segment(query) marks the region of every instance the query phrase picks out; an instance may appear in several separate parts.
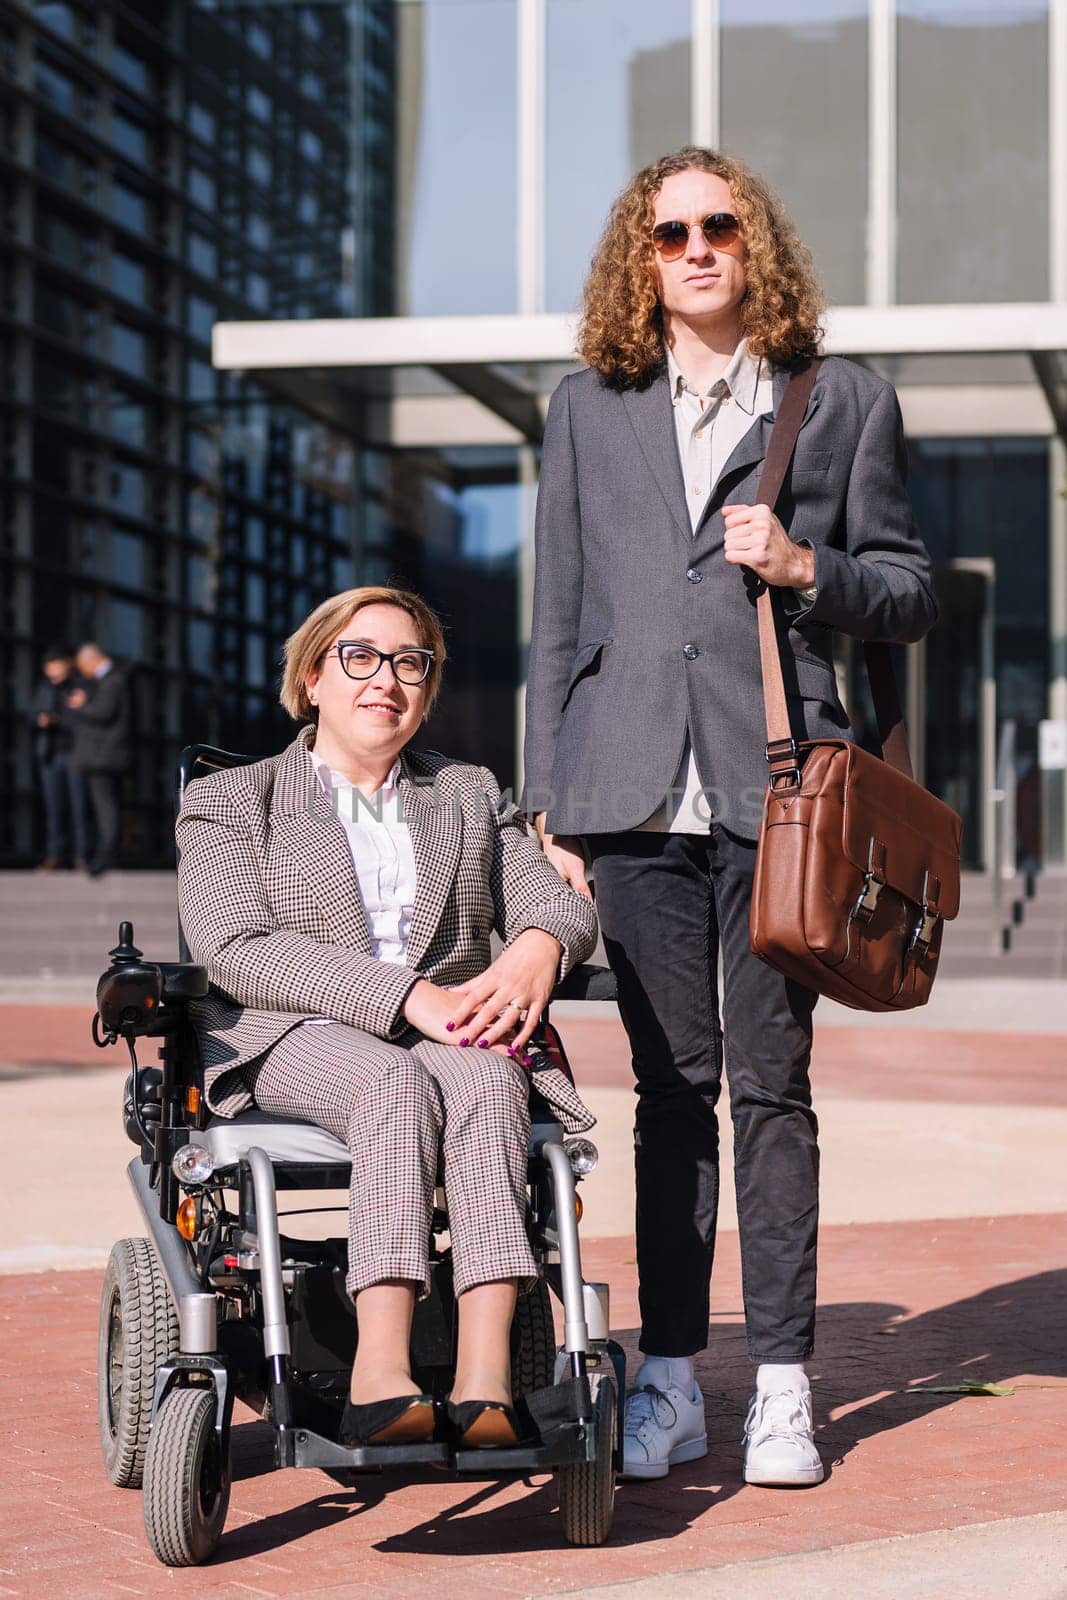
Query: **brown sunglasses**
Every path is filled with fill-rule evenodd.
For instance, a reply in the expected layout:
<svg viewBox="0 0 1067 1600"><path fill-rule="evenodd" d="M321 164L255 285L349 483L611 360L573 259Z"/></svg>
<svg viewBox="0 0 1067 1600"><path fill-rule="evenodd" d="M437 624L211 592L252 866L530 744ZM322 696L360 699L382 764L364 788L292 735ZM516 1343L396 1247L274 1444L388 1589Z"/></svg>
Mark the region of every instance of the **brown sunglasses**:
<svg viewBox="0 0 1067 1600"><path fill-rule="evenodd" d="M740 234L740 224L737 218L729 213L714 213L690 224L675 219L657 224L651 231L652 244L666 263L681 258L686 251L692 227L699 226L707 244L713 248L725 249L736 242Z"/></svg>

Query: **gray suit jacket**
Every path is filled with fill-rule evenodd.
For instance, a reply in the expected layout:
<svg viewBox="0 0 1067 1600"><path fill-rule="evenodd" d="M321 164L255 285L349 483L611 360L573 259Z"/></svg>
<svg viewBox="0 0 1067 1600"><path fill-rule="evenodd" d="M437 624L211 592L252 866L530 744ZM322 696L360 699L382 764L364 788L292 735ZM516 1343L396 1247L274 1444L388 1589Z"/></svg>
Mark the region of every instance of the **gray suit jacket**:
<svg viewBox="0 0 1067 1600"><path fill-rule="evenodd" d="M753 574L724 562L722 507L753 501L774 417L760 417L729 457L694 533L688 515L666 372L642 390L617 391L587 369L563 380L551 400L546 427L537 513L535 591L526 706L525 805L529 814L547 809L550 830L571 833L615 832L634 826L655 812L676 777L688 728L700 776L717 819L744 838L757 836L766 782L765 735ZM818 595L809 605L783 590L786 688L796 737L851 736L837 693L832 660L833 629L867 640L914 641L923 636L936 618L929 557L917 532L905 489L906 455L896 394L886 381L845 360L829 357L820 368L776 513L793 538L814 548ZM774 373L775 409L789 375L781 368Z"/></svg>
<svg viewBox="0 0 1067 1600"><path fill-rule="evenodd" d="M467 982L490 965L493 926L509 942L531 926L546 930L562 945L561 975L588 956L596 942L596 919L590 904L567 887L514 816L506 820L496 808L501 794L490 771L431 752L403 752L399 786L415 858L417 884L405 966L374 958L345 828L315 778L304 731L278 756L190 783L177 821L179 913L193 959L207 966L214 992L193 1010L202 1053L205 1098L214 1111L231 1117L251 1105L240 1069L254 1062L303 1019L324 1016L400 1043L418 1038L401 1015L406 995L421 976L443 985ZM534 1083L572 1131L590 1126L593 1119L560 1071L535 1072Z"/></svg>

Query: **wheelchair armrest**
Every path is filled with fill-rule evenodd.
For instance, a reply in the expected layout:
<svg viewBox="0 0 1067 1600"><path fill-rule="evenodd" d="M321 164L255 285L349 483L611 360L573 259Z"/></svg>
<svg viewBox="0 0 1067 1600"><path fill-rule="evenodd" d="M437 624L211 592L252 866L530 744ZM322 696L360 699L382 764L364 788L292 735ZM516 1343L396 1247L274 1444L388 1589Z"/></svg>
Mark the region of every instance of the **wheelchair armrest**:
<svg viewBox="0 0 1067 1600"><path fill-rule="evenodd" d="M189 962L158 962L163 979L163 1000L168 1001L200 999L207 995L209 987L208 971L205 967Z"/></svg>
<svg viewBox="0 0 1067 1600"><path fill-rule="evenodd" d="M551 1001L564 1000L613 1001L618 997L615 977L610 968L587 964L582 964L572 969L556 987L551 997Z"/></svg>

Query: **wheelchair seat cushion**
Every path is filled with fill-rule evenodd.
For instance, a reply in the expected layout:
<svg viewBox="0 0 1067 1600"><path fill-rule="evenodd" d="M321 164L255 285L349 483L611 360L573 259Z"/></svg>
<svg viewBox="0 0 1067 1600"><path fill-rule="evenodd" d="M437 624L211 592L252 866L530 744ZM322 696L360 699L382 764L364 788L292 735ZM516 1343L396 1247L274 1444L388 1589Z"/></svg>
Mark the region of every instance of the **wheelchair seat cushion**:
<svg viewBox="0 0 1067 1600"><path fill-rule="evenodd" d="M350 1160L347 1146L334 1135L306 1121L279 1117L252 1108L233 1118L212 1117L206 1128L193 1137L209 1148L220 1166L232 1164L242 1151L254 1145L264 1150L272 1162L308 1164L348 1165Z"/></svg>
<svg viewBox="0 0 1067 1600"><path fill-rule="evenodd" d="M348 1149L337 1137L309 1122L275 1116L253 1108L232 1118L213 1116L205 1128L193 1135L194 1140L210 1149L219 1167L234 1165L242 1151L254 1145L264 1150L272 1162L335 1166L351 1164ZM535 1113L531 1129L530 1150L531 1156L543 1141L559 1142L565 1130L550 1115Z"/></svg>

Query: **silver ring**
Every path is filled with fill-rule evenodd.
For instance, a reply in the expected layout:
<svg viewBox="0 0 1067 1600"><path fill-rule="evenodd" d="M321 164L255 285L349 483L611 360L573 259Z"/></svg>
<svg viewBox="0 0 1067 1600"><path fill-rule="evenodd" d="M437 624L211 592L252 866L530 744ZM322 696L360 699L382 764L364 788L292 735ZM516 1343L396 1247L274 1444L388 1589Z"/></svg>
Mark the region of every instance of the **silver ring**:
<svg viewBox="0 0 1067 1600"><path fill-rule="evenodd" d="M520 999L513 999L508 1003L509 1007L518 1010L520 1021L525 1021L528 1015L528 1008L524 1007Z"/></svg>

